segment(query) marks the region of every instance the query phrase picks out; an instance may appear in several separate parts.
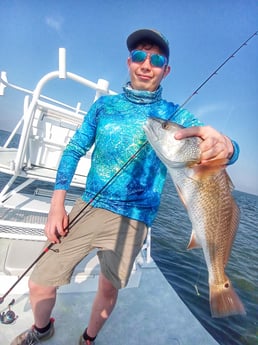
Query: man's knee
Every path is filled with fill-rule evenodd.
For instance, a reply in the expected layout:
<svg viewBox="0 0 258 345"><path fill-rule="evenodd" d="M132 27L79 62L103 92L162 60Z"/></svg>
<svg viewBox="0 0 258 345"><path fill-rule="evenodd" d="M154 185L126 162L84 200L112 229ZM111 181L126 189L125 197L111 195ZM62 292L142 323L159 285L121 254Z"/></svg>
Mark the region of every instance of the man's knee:
<svg viewBox="0 0 258 345"><path fill-rule="evenodd" d="M108 298L112 298L116 297L118 293L118 289L114 287L114 285L101 273L99 277L99 290L104 297Z"/></svg>
<svg viewBox="0 0 258 345"><path fill-rule="evenodd" d="M51 297L55 296L56 292L56 287L44 286L37 284L30 279L28 284L29 286L30 294L35 295L43 295Z"/></svg>

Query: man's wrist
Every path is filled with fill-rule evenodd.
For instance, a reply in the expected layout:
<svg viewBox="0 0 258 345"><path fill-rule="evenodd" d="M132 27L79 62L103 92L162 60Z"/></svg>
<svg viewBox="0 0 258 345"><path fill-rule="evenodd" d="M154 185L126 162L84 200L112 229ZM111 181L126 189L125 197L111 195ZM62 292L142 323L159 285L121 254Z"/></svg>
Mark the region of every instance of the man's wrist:
<svg viewBox="0 0 258 345"><path fill-rule="evenodd" d="M230 165L234 164L237 160L239 156L240 149L238 144L233 140L230 139L233 147L233 151L230 157L229 158L228 165Z"/></svg>

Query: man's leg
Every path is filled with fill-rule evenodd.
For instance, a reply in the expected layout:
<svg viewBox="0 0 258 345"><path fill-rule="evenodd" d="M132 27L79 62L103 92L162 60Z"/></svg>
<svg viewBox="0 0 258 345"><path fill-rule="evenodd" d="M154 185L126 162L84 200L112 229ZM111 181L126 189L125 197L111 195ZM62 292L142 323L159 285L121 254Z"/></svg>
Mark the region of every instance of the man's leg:
<svg viewBox="0 0 258 345"><path fill-rule="evenodd" d="M98 290L94 300L91 314L89 324L87 330L87 334L91 337L95 337L98 333L110 315L116 303L117 298L118 294L118 291L112 284L108 279L106 279L102 273L100 273Z"/></svg>
<svg viewBox="0 0 258 345"><path fill-rule="evenodd" d="M34 325L30 329L26 330L17 336L11 343L11 345L22 345L31 344L31 345L38 344L42 340L46 340L52 337L54 333L54 321L51 317L52 310L55 304L56 298L56 288L50 287L41 286L37 284L30 280L29 283L30 293L30 297L32 309L34 316Z"/></svg>
<svg viewBox="0 0 258 345"><path fill-rule="evenodd" d="M49 324L50 319L53 307L54 307L56 299L56 287L49 287L41 286L36 284L30 280L29 282L30 294L30 298L32 309L34 316L35 326L39 328L43 328Z"/></svg>

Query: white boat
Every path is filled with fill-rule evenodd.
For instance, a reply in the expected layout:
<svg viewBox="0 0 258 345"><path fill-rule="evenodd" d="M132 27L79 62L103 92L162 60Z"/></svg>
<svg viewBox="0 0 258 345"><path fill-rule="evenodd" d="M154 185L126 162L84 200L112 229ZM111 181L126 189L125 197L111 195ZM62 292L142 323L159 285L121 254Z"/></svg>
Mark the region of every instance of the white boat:
<svg viewBox="0 0 258 345"><path fill-rule="evenodd" d="M10 174L10 179L0 192L0 296L4 296L10 288L38 256L44 246L45 238L43 230L49 208L51 191L41 187L42 181L54 183L57 168L62 151L86 114L79 106L72 107L58 101L42 95L43 86L55 78L70 79L96 91L94 100L103 94L116 94L109 89L109 83L102 79L95 83L75 74L66 71L65 49L59 48L59 70L46 74L38 83L33 92L9 83L5 72L1 72L0 93L3 97L6 86L25 93L23 115L5 143L0 149L0 173ZM149 229L147 240L135 263L128 286L121 291L115 310L97 338L96 345L106 344L121 345L158 345L213 345L218 344L193 315L166 280L151 257L151 230ZM92 302L97 288L99 266L96 253L94 252L77 266L70 284L59 289L57 303L52 316L56 319L56 332L54 337L45 343L50 345L77 344L79 336L87 324ZM30 305L27 285L29 274L26 274L5 298L0 307L0 313L6 312L8 304L14 297L15 303L12 309L18 316L13 324L0 324L0 345L8 345L15 336L34 323ZM72 182L73 192L67 194L66 207L68 212L77 196L77 188L83 188L85 184L85 174L90 166L91 152L81 159ZM15 133L21 133L18 147L9 147ZM26 188L36 181L34 193L26 193ZM17 183L18 178L23 177L22 182Z"/></svg>

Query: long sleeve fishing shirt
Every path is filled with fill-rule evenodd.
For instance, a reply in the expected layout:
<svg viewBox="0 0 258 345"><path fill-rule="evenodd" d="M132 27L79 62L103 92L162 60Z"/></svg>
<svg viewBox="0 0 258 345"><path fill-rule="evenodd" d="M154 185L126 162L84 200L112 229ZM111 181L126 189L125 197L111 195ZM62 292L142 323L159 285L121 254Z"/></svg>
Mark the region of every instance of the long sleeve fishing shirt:
<svg viewBox="0 0 258 345"><path fill-rule="evenodd" d="M81 198L86 202L92 201L92 206L106 209L119 214L144 222L147 226L151 225L156 216L166 175L166 168L156 155L154 151L149 144L142 147L147 140L143 129L143 125L148 117L157 117L165 120L169 119L186 127L204 125L187 110L181 109L177 112L178 106L161 98L161 87L154 92L132 90L128 84L121 94L110 96L103 96L94 103L85 117L81 126L75 133L63 153L59 166L56 179L55 189L68 190L79 160L94 145L90 169L86 182L86 188ZM231 163L238 158L238 145L233 141L235 151ZM134 158L134 154L140 149L139 154ZM107 183L107 187L101 190ZM130 163L126 165L129 159ZM121 168L123 169L117 174Z"/></svg>

